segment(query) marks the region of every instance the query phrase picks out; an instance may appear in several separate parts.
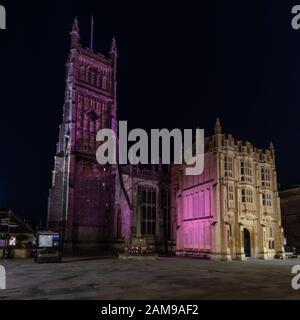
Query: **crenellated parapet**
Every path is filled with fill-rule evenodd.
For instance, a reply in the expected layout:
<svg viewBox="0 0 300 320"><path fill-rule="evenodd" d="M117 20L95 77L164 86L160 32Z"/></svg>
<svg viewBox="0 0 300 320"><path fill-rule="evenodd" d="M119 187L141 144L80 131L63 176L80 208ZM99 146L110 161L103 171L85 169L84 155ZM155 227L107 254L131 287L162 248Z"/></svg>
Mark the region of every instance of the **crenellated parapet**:
<svg viewBox="0 0 300 320"><path fill-rule="evenodd" d="M263 162L274 163L275 161L275 151L273 145L271 144L270 148L266 149L254 147L251 142L236 139L230 134L226 134L222 133L222 134L213 135L205 138L205 152L214 152L218 151L222 152L231 152L236 154L240 156L248 156L259 162Z"/></svg>

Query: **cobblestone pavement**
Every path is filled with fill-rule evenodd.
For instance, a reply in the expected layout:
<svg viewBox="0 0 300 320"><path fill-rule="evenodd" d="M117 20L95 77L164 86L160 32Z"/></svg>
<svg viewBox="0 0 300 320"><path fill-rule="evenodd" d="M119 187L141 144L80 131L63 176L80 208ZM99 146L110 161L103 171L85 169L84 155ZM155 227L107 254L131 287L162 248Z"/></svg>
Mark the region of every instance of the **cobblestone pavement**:
<svg viewBox="0 0 300 320"><path fill-rule="evenodd" d="M0 265L5 266L7 273L7 286L8 290L0 291L0 299L36 299L67 300L78 299L83 300L88 299L99 300L156 299L282 299L300 299L300 291L293 290L291 286L292 275L291 270L293 265L300 264L300 260L292 259L284 261L278 260L265 261L259 260L224 262L218 262L187 258L161 258L155 261L130 261L107 257L91 258L68 258L61 264L34 264L32 260L12 260L8 262L0 261Z"/></svg>

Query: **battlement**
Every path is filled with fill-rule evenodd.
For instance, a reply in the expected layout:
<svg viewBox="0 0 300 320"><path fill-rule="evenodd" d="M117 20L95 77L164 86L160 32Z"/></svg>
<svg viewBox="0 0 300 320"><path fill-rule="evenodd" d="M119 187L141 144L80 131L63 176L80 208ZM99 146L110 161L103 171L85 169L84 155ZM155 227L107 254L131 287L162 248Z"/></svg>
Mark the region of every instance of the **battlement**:
<svg viewBox="0 0 300 320"><path fill-rule="evenodd" d="M205 152L224 151L233 152L242 156L248 156L252 157L259 162L275 162L275 152L272 142L268 149L255 147L253 144L247 141L235 139L231 134L226 134L221 132L220 123L217 119L218 125L216 125L215 134L211 136L205 138Z"/></svg>
<svg viewBox="0 0 300 320"><path fill-rule="evenodd" d="M122 174L124 174L136 177L147 179L155 180L159 180L167 182L170 182L170 174L165 172L157 166L153 167L152 169L142 168L136 165L123 165L122 164L121 169Z"/></svg>
<svg viewBox="0 0 300 320"><path fill-rule="evenodd" d="M104 55L103 54L94 52L93 50L87 47L82 48L84 47L79 46L77 49L79 54L80 54L81 59L88 58L96 61L95 62L95 63L99 63L100 62L106 65L111 66L113 62L113 61L110 57L108 58Z"/></svg>

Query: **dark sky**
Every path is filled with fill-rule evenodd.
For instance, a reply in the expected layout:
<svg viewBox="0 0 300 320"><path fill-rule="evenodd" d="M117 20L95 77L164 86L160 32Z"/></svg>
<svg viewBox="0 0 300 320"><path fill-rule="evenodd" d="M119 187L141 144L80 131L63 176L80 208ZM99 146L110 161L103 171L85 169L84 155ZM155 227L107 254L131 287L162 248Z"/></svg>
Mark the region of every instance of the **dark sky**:
<svg viewBox="0 0 300 320"><path fill-rule="evenodd" d="M294 31L291 27L291 7L298 2L280 1L182 1L178 4L174 1L79 1L28 1L0 1L7 9L7 31L0 30L0 207L12 208L18 214L37 222L46 217L48 192L51 182L55 148L58 138L58 126L61 121L65 87L65 67L70 41L69 35L74 17L78 15L82 40L86 46L89 42L90 16L95 16L95 50L105 54L109 51L112 35L116 35L119 52L119 76L118 109L120 120L128 120L131 128L205 128L207 135L211 133L216 117L220 117L224 131L238 138L247 140L259 147L267 147L272 140L277 152L279 182L283 185L300 183L299 157L300 79L300 31Z"/></svg>

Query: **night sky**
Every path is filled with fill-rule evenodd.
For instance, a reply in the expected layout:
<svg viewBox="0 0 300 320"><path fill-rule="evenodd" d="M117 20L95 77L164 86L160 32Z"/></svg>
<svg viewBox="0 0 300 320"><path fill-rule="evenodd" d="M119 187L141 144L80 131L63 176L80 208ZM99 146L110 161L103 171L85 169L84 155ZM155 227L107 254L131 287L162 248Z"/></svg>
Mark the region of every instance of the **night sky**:
<svg viewBox="0 0 300 320"><path fill-rule="evenodd" d="M216 117L220 117L224 132L233 134L237 138L250 141L257 147L268 147L272 140L276 150L279 181L282 186L300 183L299 157L300 79L300 32L291 28L291 7L298 1L184 1L177 4L173 1L79 1L28 1L0 1L7 9L7 30L0 30L0 208L12 208L18 215L29 218L34 224L46 219L48 190L51 184L51 174L54 162L55 147L58 140L58 127L62 119L65 84L65 68L70 42L70 32L74 17L78 16L82 42L88 47L91 15L95 17L94 50L105 54L109 52L112 36L116 36L119 50L118 99L119 120L128 120L130 128L204 128L207 136L212 133Z"/></svg>

